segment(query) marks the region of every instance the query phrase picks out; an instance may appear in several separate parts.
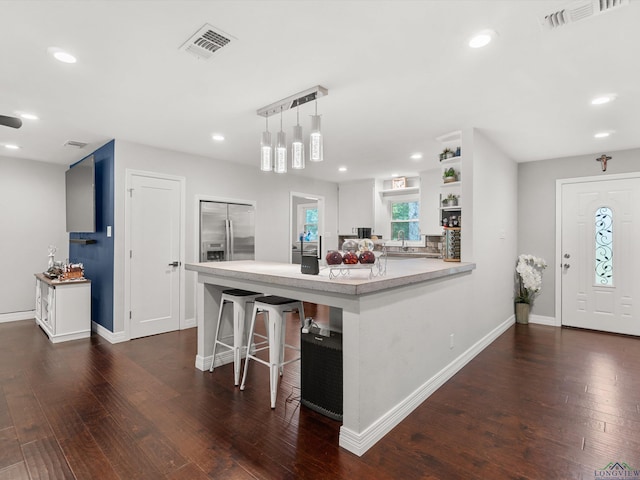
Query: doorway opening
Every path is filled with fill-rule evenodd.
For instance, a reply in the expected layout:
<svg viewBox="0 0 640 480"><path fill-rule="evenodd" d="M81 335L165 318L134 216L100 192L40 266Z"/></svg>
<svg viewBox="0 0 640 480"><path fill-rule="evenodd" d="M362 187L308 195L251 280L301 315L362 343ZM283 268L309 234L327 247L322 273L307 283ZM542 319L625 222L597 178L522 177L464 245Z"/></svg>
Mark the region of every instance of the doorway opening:
<svg viewBox="0 0 640 480"><path fill-rule="evenodd" d="M308 255L323 256L321 241L324 231L324 197L313 194L296 192L291 192L290 197L290 226L289 231L290 249L290 254L289 263L300 264L302 255Z"/></svg>

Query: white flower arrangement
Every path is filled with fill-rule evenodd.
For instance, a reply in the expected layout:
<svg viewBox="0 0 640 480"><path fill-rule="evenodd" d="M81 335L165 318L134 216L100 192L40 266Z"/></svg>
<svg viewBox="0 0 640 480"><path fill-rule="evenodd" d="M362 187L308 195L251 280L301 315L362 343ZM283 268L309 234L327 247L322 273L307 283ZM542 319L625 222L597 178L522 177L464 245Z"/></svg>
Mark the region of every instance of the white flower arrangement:
<svg viewBox="0 0 640 480"><path fill-rule="evenodd" d="M540 292L542 284L542 272L547 266L546 261L541 258L526 254L521 254L518 258L516 269L517 279L517 288L515 298L515 303L524 303L531 304L535 296Z"/></svg>

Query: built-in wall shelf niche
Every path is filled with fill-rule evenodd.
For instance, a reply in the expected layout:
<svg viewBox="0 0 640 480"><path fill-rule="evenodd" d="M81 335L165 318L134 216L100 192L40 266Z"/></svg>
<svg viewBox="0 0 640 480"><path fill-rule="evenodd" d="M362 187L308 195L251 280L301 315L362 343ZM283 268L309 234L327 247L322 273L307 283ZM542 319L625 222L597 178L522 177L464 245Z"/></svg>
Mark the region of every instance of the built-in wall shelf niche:
<svg viewBox="0 0 640 480"><path fill-rule="evenodd" d="M420 190L420 186L409 186L409 187L390 189L384 189L379 192L381 195L386 196L399 195L418 194Z"/></svg>
<svg viewBox="0 0 640 480"><path fill-rule="evenodd" d="M462 188L462 171L463 167L462 156L462 131L456 131L436 138L442 148L439 160L442 176L442 181L440 185L440 223L444 230L444 261L460 261L461 255L461 223L462 207L460 203ZM455 196L455 206L447 199Z"/></svg>
<svg viewBox="0 0 640 480"><path fill-rule="evenodd" d="M461 163L462 159L462 156L455 156L453 157L445 159L441 160L440 159L440 164L456 164Z"/></svg>
<svg viewBox="0 0 640 480"><path fill-rule="evenodd" d="M383 198L389 196L414 195L420 195L420 177L416 176L410 176L408 177L394 177L390 179L382 181L378 188L377 193Z"/></svg>

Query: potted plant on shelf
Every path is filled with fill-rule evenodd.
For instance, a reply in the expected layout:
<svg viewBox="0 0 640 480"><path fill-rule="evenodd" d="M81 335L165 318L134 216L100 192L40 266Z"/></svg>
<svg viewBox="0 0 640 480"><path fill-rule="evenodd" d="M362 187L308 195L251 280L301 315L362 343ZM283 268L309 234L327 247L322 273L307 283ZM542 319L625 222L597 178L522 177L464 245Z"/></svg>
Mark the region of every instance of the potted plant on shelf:
<svg viewBox="0 0 640 480"><path fill-rule="evenodd" d="M439 157L440 157L440 161L451 158L453 158L455 155L454 151L449 148L445 148Z"/></svg>
<svg viewBox="0 0 640 480"><path fill-rule="evenodd" d="M442 200L443 206L444 207L457 206L458 204L458 196L454 194L450 194Z"/></svg>
<svg viewBox="0 0 640 480"><path fill-rule="evenodd" d="M443 172L443 179L444 183L449 183L457 181L457 174L454 168L450 167Z"/></svg>
<svg viewBox="0 0 640 480"><path fill-rule="evenodd" d="M515 315L517 323L526 324L528 323L531 306L536 295L540 292L542 284L542 272L547 266L546 261L541 258L526 254L521 254L518 258L516 269Z"/></svg>

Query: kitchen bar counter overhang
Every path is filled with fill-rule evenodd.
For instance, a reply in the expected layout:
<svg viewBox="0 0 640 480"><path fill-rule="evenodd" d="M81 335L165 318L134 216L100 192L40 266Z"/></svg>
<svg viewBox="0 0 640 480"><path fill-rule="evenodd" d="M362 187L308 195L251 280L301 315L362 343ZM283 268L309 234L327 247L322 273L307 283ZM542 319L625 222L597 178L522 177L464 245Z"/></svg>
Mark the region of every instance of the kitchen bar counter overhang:
<svg viewBox="0 0 640 480"><path fill-rule="evenodd" d="M465 323L473 321L473 303L464 300L473 297L472 271L476 268L474 263L451 263L436 259L388 259L386 275L369 278L367 269L351 271L349 275L331 279L326 267L317 276L300 274L300 265L255 261L211 262L187 264L186 269L197 273L196 306L198 337L196 368L206 371L213 360L211 354L221 292L226 288L241 288L266 294L279 295L342 309L343 369L343 424L340 430L340 446L360 456L403 419L483 348L484 344L466 348L464 342L466 330L473 331L473 326ZM453 349L453 333L460 339L458 348ZM269 409L268 394L265 398L265 408ZM493 337L502 332L494 332L489 336Z"/></svg>
<svg viewBox="0 0 640 480"><path fill-rule="evenodd" d="M321 268L319 275L307 275L300 273L300 265L271 262L247 261L221 262L210 262L187 264L186 269L208 275L223 276L230 279L265 282L286 287L293 287L331 293L338 293L348 295L360 295L450 276L470 271L476 267L474 263L450 263L438 259L420 258L398 260L388 259L386 273L369 279L369 269L353 270L347 275L329 279L329 267Z"/></svg>

